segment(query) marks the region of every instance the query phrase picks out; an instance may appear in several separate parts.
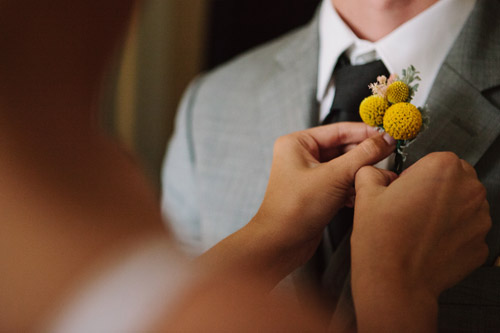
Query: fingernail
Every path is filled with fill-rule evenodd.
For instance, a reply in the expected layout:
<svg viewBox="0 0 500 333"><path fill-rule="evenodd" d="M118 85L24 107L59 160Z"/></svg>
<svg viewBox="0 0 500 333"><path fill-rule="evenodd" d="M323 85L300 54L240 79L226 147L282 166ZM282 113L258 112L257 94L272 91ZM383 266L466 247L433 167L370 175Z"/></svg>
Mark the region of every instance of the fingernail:
<svg viewBox="0 0 500 333"><path fill-rule="evenodd" d="M383 138L389 145L394 145L396 144L396 140L389 135L388 133L384 133Z"/></svg>

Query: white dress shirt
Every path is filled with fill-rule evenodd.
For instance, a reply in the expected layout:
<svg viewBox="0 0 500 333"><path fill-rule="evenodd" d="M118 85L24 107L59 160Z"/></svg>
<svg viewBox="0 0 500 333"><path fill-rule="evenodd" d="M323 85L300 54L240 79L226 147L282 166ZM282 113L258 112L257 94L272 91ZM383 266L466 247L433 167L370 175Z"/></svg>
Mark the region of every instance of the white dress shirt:
<svg viewBox="0 0 500 333"><path fill-rule="evenodd" d="M359 39L337 14L330 0L324 0L321 6L319 27L320 43L317 99L320 104L320 122L327 116L334 96L334 87L331 77L338 58L345 50L352 64L357 65L380 59L383 61L389 72L401 75L402 70L413 64L420 73L421 81L412 103L419 107L424 105L440 67L468 17L474 7L476 0L441 0L376 42Z"/></svg>

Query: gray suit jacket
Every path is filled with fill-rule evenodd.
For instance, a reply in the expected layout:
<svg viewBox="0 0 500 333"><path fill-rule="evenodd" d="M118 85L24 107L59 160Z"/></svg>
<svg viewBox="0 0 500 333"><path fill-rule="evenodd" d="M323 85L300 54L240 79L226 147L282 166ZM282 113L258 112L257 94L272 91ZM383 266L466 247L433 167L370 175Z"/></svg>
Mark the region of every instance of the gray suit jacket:
<svg viewBox="0 0 500 333"><path fill-rule="evenodd" d="M205 249L246 224L258 209L265 191L271 163L273 143L278 136L318 125L318 106L315 99L318 61L318 21L317 16L311 24L246 54L212 72L197 79L186 92L177 117L175 132L169 146L163 176L164 193L163 206L174 229L183 240ZM479 332L500 331L500 267L490 267L500 253L500 0L479 0L475 8L442 66L427 102L431 111L431 126L408 150L407 166L432 151L453 151L476 167L480 179L487 188L493 222L493 227L487 238L490 254L485 266L480 268L458 285L442 295L440 302L440 326L443 331L470 331Z"/></svg>

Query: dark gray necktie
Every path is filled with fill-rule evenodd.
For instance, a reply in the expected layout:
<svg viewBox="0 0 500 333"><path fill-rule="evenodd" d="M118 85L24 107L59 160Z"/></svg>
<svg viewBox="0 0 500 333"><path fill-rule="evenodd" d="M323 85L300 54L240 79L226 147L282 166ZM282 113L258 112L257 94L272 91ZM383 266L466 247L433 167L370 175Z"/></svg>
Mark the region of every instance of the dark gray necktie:
<svg viewBox="0 0 500 333"><path fill-rule="evenodd" d="M333 78L335 87L335 96L329 113L322 124L327 124L336 122L353 121L361 121L359 114L359 105L364 98L370 96L371 92L368 87L370 83L376 82L377 76L384 75L389 76L388 71L383 62L379 60L361 65L351 65L348 58L343 54L338 61L333 74ZM353 215L353 210L349 208L343 208L330 224L328 228L333 250L337 247L352 223Z"/></svg>
<svg viewBox="0 0 500 333"><path fill-rule="evenodd" d="M337 302L348 303L343 305L342 319L347 319L346 326L355 324L354 314L350 297L350 234L352 230L353 209L345 207L334 217L326 229L322 243L312 260L312 264L317 266L313 268L321 288L320 292L326 303L333 311L337 306ZM346 56L342 55L339 60L333 74L335 89L335 96L329 113L322 124L345 121L361 121L359 114L359 105L363 99L372 94L367 85L376 81L379 75L389 76L388 70L380 60L361 65L351 65ZM344 295L347 291L348 296Z"/></svg>

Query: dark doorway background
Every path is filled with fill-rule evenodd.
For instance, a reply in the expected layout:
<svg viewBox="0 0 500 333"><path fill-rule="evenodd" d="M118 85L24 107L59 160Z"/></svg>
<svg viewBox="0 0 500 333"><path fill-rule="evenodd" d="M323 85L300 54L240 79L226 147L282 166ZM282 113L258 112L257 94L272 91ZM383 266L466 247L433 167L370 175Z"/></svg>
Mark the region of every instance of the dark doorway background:
<svg viewBox="0 0 500 333"><path fill-rule="evenodd" d="M310 21L317 7L321 0L212 0L209 6L208 13L207 50L203 69L208 70L253 47L268 41Z"/></svg>

